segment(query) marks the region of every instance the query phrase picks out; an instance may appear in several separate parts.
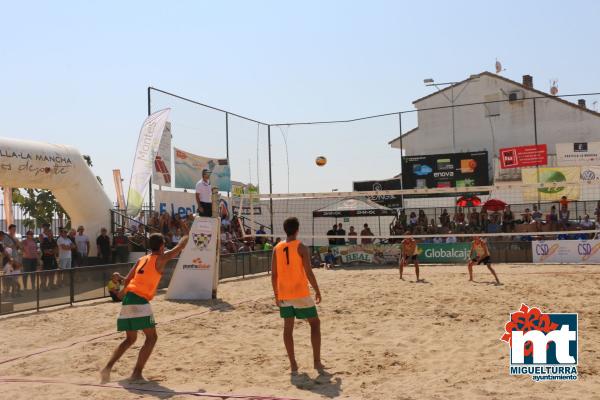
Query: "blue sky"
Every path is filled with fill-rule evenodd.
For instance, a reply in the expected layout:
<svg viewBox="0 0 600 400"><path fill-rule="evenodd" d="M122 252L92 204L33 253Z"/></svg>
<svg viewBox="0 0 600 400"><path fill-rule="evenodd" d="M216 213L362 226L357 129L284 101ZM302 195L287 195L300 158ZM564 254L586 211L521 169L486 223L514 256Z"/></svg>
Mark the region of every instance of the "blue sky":
<svg viewBox="0 0 600 400"><path fill-rule="evenodd" d="M484 70L493 70L496 57L508 68L503 75L519 81L525 73L533 74L536 87L547 91L549 79L558 78L561 94L600 91L598 42L600 3L592 1L497 2L305 1L295 3L270 1L206 2L100 1L43 2L21 1L2 3L3 22L0 26L1 136L71 144L93 157L95 172L103 178L108 195L113 199L112 168L120 168L125 178L129 177L138 130L146 114L146 87L151 85L268 122L335 119L411 109L413 100L431 92L421 81L430 76L439 81L460 80ZM274 192L288 191L287 168L283 135L287 135L290 191L350 190L352 180L389 177L399 172L399 154L386 143L397 135L397 119L391 118L347 126L273 129ZM200 111L157 95L153 106L174 108L174 145L201 155L225 157L223 116ZM233 179L256 182L258 170L262 192L267 190L266 129L257 131L256 125L231 121L231 159ZM326 155L330 163L322 169L313 165L316 155ZM404 127L412 128L415 122L407 118Z"/></svg>

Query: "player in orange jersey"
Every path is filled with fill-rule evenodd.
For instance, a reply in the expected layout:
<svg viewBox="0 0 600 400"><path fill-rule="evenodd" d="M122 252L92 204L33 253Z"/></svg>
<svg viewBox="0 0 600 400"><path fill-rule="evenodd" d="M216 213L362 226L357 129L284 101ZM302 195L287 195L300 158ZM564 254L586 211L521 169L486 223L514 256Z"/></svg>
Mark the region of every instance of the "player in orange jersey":
<svg viewBox="0 0 600 400"><path fill-rule="evenodd" d="M324 369L320 356L321 339L320 324L315 303L319 304L321 300L321 294L310 264L310 253L307 247L297 239L299 228L299 222L297 218L291 216L284 221L284 229L287 235L287 239L277 244L273 250L272 263L272 284L276 303L280 309L280 315L284 320L284 326L283 339L289 359L292 373L297 372L298 366L295 357L293 337L295 318L306 319L310 325L311 331L311 340L313 351L314 368L320 371ZM315 292L315 301L310 295L308 284L309 282Z"/></svg>
<svg viewBox="0 0 600 400"><path fill-rule="evenodd" d="M151 254L141 257L130 271L126 278L119 298L123 298L121 311L117 321L117 331L126 331L126 338L115 350L105 367L101 372L101 382L105 383L109 381L112 368L126 350L134 344L139 330L143 332L146 338L144 344L140 350L137 362L131 377L131 381L143 381L142 371L154 348L157 338L154 318L149 301L154 297L164 270L168 261L178 256L185 246L188 240L189 227L180 221L180 229L186 234L173 249L165 252L165 242L162 234L156 233L152 234L149 239L149 246L152 252Z"/></svg>
<svg viewBox="0 0 600 400"><path fill-rule="evenodd" d="M401 246L402 252L399 264L400 279L403 279L403 272L404 266L409 264L411 260L415 264L416 281L420 283L419 274L419 268L417 246L416 240L412 237L408 236L401 242ZM410 231L406 231L404 235L410 235Z"/></svg>
<svg viewBox="0 0 600 400"><path fill-rule="evenodd" d="M480 264L485 264L496 280L496 284L501 284L494 270L491 265L491 261L489 249L486 242L479 236L475 236L471 246L470 255L470 259L468 265L469 281L473 281L473 266L475 263Z"/></svg>

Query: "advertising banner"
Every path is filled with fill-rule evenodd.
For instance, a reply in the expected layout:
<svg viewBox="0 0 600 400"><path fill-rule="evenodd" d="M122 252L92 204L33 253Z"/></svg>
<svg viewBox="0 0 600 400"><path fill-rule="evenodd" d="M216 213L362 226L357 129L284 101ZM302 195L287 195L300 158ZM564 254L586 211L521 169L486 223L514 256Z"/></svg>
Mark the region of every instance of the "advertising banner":
<svg viewBox="0 0 600 400"><path fill-rule="evenodd" d="M175 187L195 190L196 185L202 178L202 172L205 168L211 171L210 181L212 186L218 188L219 191L231 192L230 168L227 159L218 159L199 156L174 147L175 159Z"/></svg>
<svg viewBox="0 0 600 400"><path fill-rule="evenodd" d="M571 200L578 200L580 193L580 189L579 185L570 185L560 186L560 182L576 183L580 182L580 167L544 167L535 169L526 169L522 170L522 183L527 184L541 183L553 185L551 187L535 188L525 188L523 191L523 198L527 201L558 201L562 196L566 196Z"/></svg>
<svg viewBox="0 0 600 400"><path fill-rule="evenodd" d="M170 122L167 122L163 131L158 150L158 152L155 158L153 174L153 183L157 185L171 187L172 185L171 162L171 145L172 139L171 126Z"/></svg>
<svg viewBox="0 0 600 400"><path fill-rule="evenodd" d="M584 183L588 183L593 182L600 181L600 166L583 166L585 167L581 167L580 178Z"/></svg>
<svg viewBox="0 0 600 400"><path fill-rule="evenodd" d="M239 182L231 181L231 191L232 195L238 197L242 195L243 194L259 194L259 189L257 186L250 184L246 184Z"/></svg>
<svg viewBox="0 0 600 400"><path fill-rule="evenodd" d="M197 212L197 207L195 193L160 190L154 190L155 208L160 214L167 212L172 216L178 214L181 218L185 218L190 211L195 215Z"/></svg>
<svg viewBox="0 0 600 400"><path fill-rule="evenodd" d="M383 265L384 264L398 264L401 252L400 243L396 244L363 244L339 246L321 247L318 249L321 260L324 260L329 248L331 248L332 254L344 264L354 263ZM437 264L448 263L467 263L470 251L470 243L443 243L439 244L431 243L418 243L417 248L419 263L433 263Z"/></svg>
<svg viewBox="0 0 600 400"><path fill-rule="evenodd" d="M562 166L600 165L600 142L579 142L575 143L556 143L557 165Z"/></svg>
<svg viewBox="0 0 600 400"><path fill-rule="evenodd" d="M548 161L547 152L547 144L542 144L540 145L530 145L499 149L499 155L500 165L502 169L527 167L547 165Z"/></svg>
<svg viewBox="0 0 600 400"><path fill-rule="evenodd" d="M486 186L490 184L488 169L488 154L486 150L480 152L476 152L445 154L412 156L405 156L402 160L402 171L403 185L404 189L446 188L457 187Z"/></svg>
<svg viewBox="0 0 600 400"><path fill-rule="evenodd" d="M401 184L401 180L397 178L392 179L382 180L376 180L353 182L353 191L373 191L396 190L402 189ZM373 196L368 196L369 199L381 205L391 208L402 208L402 198L398 195L377 195Z"/></svg>
<svg viewBox="0 0 600 400"><path fill-rule="evenodd" d="M600 240L552 240L548 241L532 241L532 254L534 263L559 263L582 264L600 264Z"/></svg>
<svg viewBox="0 0 600 400"><path fill-rule="evenodd" d="M183 300L204 300L211 299L215 283L215 276L218 247L218 242L220 227L220 222L219 218L196 217L189 234L189 240L178 260L166 294L166 299Z"/></svg>

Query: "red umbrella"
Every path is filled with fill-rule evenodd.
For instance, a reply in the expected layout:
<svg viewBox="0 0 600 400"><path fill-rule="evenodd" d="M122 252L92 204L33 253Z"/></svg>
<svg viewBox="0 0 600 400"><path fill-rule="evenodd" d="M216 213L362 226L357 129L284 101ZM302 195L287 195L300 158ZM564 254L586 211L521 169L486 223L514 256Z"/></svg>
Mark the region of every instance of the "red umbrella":
<svg viewBox="0 0 600 400"><path fill-rule="evenodd" d="M500 200L496 199L491 199L487 201L486 201L483 206L486 210L495 211L500 211L504 210L507 205L506 203Z"/></svg>
<svg viewBox="0 0 600 400"><path fill-rule="evenodd" d="M473 196L469 197L462 196L457 200L456 205L460 207L474 207L479 206L481 205L481 201L477 196Z"/></svg>

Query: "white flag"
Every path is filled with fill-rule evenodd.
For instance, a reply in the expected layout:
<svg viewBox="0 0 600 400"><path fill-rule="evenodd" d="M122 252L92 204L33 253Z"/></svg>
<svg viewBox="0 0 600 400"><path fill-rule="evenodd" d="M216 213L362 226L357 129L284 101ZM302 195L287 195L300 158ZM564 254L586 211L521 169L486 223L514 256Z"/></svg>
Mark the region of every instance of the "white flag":
<svg viewBox="0 0 600 400"><path fill-rule="evenodd" d="M139 137L133 165L128 193L127 206L127 215L132 216L138 215L141 209L144 197L148 189L148 183L153 171L153 165L159 146L161 137L170 112L169 108L155 112L147 117L142 126Z"/></svg>

